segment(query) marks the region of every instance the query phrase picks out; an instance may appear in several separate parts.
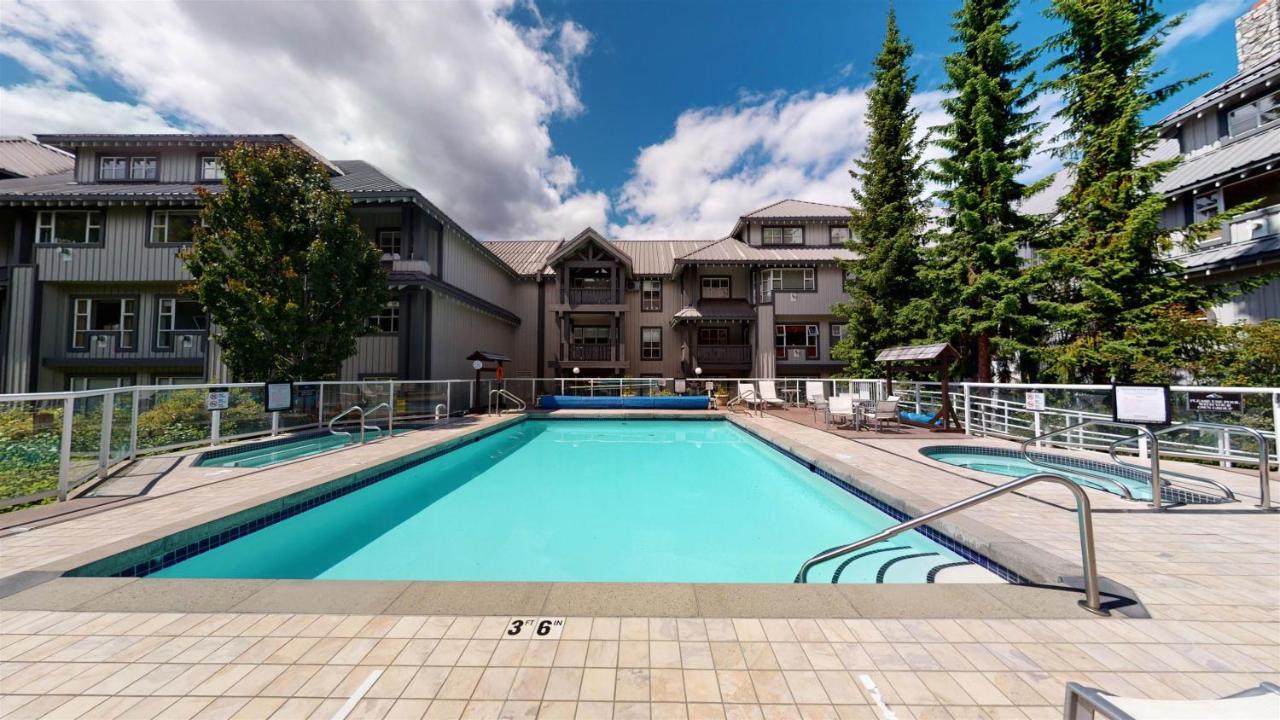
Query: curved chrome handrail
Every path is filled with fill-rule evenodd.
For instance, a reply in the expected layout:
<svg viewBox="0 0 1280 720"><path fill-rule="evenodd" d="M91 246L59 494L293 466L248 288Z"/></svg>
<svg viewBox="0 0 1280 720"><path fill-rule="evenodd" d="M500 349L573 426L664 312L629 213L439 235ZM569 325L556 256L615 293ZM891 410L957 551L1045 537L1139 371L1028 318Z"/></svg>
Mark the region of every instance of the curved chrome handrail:
<svg viewBox="0 0 1280 720"><path fill-rule="evenodd" d="M1053 471L1064 472L1074 472L1113 487L1124 499L1132 501L1136 500L1128 487L1119 481L1092 470L1052 462L1032 457L1028 448L1029 444L1045 438L1049 435L1057 434L1057 432L1052 432L1047 434L1031 438L1023 442L1020 447L1020 451L1024 460L1030 464ZM1078 426L1071 426L1063 430L1067 430L1082 426L1089 423L1083 423Z"/></svg>
<svg viewBox="0 0 1280 720"><path fill-rule="evenodd" d="M1228 449L1231 432L1241 432L1253 436L1259 447L1258 457L1259 471L1260 499L1257 507L1266 510L1272 509L1270 499L1270 458L1267 439L1260 430L1246 426L1195 421L1174 425L1157 431L1155 435L1162 436L1176 432L1195 429L1220 430L1228 439ZM1212 480L1182 473L1168 473L1176 476L1212 485L1223 491L1229 499L1236 500L1235 495L1228 487ZM1110 456L1119 464L1125 464L1116 457L1116 449L1120 445L1131 441L1135 438L1127 438L1110 443ZM1240 460L1244 458L1228 455L1200 455L1201 459L1214 460Z"/></svg>
<svg viewBox="0 0 1280 720"><path fill-rule="evenodd" d="M328 423L328 429L331 435L346 435L349 441L353 439L352 433L344 431L335 431L333 426L339 420L354 412L359 413L361 420L361 442L363 442L363 420L364 410L359 406L353 405L333 418Z"/></svg>
<svg viewBox="0 0 1280 720"><path fill-rule="evenodd" d="M1105 615L1110 613L1100 606L1093 528L1091 517L1091 506L1087 495L1078 484L1063 476L1051 473L1035 473L995 487L899 524L873 535L849 544L829 549L812 557L804 562L796 575L795 583L806 584L809 571L816 565L878 543L947 515L961 511L1037 482L1053 482L1067 487L1075 497L1086 597L1078 603L1086 609L1096 614Z"/></svg>
<svg viewBox="0 0 1280 720"><path fill-rule="evenodd" d="M437 423L440 421L441 415L441 411L443 410L447 413L448 410L446 405L443 403L438 403L433 410L434 421Z"/></svg>
<svg viewBox="0 0 1280 720"><path fill-rule="evenodd" d="M1097 425L1129 428L1146 435L1151 444L1151 451L1149 455L1150 464L1151 506L1157 510L1163 510L1163 500L1162 491L1163 483L1159 459L1159 441L1151 430L1142 425L1106 420L1090 420L1071 425L1024 440L1021 444L1021 451L1024 459L1033 464L1053 470L1065 471L1065 467L1070 467L1070 472L1082 474L1095 479L1100 479L1122 488L1122 494L1126 499L1134 500L1131 492L1119 482L1087 469L1068 466L1056 466L1050 463L1033 459L1027 449L1031 443L1040 441L1062 433Z"/></svg>
<svg viewBox="0 0 1280 720"><path fill-rule="evenodd" d="M387 408L389 422L388 425L390 431L390 422L392 409L389 403L384 402L377 405L361 415L361 444L364 444L364 433L365 429L372 429L376 431L379 439L384 439L381 434L381 428L374 424L367 424L363 421L366 416L371 415L380 409ZM389 431L387 437L391 436Z"/></svg>
<svg viewBox="0 0 1280 720"><path fill-rule="evenodd" d="M517 412L524 412L527 408L527 404L520 398L504 388L496 388L489 391L488 414L496 414L501 415L502 411L502 399L506 399L515 403Z"/></svg>

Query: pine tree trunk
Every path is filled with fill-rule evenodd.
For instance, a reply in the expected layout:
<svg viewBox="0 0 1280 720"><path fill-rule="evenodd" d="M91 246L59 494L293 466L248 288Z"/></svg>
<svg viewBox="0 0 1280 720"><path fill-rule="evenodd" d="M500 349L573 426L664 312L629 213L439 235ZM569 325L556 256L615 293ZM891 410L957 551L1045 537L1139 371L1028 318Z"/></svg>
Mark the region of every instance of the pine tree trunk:
<svg viewBox="0 0 1280 720"><path fill-rule="evenodd" d="M978 382L985 383L991 382L990 339L988 333L983 332L978 335L977 342L977 374Z"/></svg>

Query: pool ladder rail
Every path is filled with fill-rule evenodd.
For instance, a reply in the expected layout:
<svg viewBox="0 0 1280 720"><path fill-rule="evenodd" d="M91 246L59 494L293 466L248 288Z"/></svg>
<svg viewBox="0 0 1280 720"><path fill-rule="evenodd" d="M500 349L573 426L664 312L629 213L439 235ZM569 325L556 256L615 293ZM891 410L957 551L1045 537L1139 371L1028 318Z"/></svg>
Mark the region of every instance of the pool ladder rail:
<svg viewBox="0 0 1280 720"><path fill-rule="evenodd" d="M515 405L513 409L517 412L524 412L527 408L527 404L520 398L502 387L490 390L488 398L488 406L487 411L490 415L494 414L501 415L503 412L503 400L509 401Z"/></svg>
<svg viewBox="0 0 1280 720"><path fill-rule="evenodd" d="M365 418L381 409L386 409L388 416L388 432L386 436L390 436L391 426L391 409L390 404L383 402L366 411L358 405L351 406L333 418L328 423L328 429L331 435L345 435L351 443L355 441L351 432L335 430L334 425L340 420L353 413L357 414L359 425L359 444L366 444L365 434L366 430L372 430L377 433L379 439L385 439L379 426L366 423Z"/></svg>
<svg viewBox="0 0 1280 720"><path fill-rule="evenodd" d="M1194 453L1193 458L1198 459L1224 461L1248 461L1252 459L1230 452L1230 436L1235 432L1253 437L1258 446L1257 462L1259 466L1259 503L1255 506L1265 510L1274 510L1270 498L1270 460L1267 437L1257 429L1245 426L1194 421L1170 426L1154 432L1155 437L1161 437L1175 433L1193 430L1207 430L1216 431L1225 437L1228 452L1222 454ZM1230 500L1236 500L1234 493L1226 486L1212 480L1182 473L1165 470L1163 474L1212 485L1224 493L1225 497ZM1109 447L1109 453L1112 460L1122 466L1135 467L1117 457L1117 451L1121 446L1134 442L1138 436L1113 441Z"/></svg>
<svg viewBox="0 0 1280 720"><path fill-rule="evenodd" d="M1083 488L1078 484L1058 474L1043 472L1022 477L893 526L879 533L848 544L831 548L815 555L804 562L797 573L794 583L807 584L809 574L814 566L879 543L948 515L959 512L1035 483L1048 482L1059 484L1067 488L1075 497L1085 590L1085 598L1077 602L1080 606L1097 615L1109 615L1109 611L1101 607L1090 502Z"/></svg>

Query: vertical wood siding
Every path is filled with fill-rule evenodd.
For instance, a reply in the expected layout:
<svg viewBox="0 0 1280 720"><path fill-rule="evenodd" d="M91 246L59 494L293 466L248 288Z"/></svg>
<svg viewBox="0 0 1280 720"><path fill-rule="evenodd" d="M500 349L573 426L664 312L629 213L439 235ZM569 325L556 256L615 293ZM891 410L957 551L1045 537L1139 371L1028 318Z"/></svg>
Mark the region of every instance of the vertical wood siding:
<svg viewBox="0 0 1280 720"><path fill-rule="evenodd" d="M101 247L90 247L35 245L35 257L41 281L57 282L129 282L186 281L192 279L178 255L178 246L147 247L150 216L146 208L132 207L112 207L103 210L103 243ZM63 248L70 251L70 257L66 260L60 252Z"/></svg>
<svg viewBox="0 0 1280 720"><path fill-rule="evenodd" d="M355 355L344 362L340 376L343 381L356 381L364 376L373 375L399 377L399 339L397 335L386 334L364 336L357 339L357 351Z"/></svg>
<svg viewBox="0 0 1280 720"><path fill-rule="evenodd" d="M445 233L444 262L442 277L444 281L482 298L514 312L513 299L515 279L475 246L449 227Z"/></svg>
<svg viewBox="0 0 1280 720"><path fill-rule="evenodd" d="M1219 138L1219 121L1216 111L1210 111L1198 118L1193 118L1185 121L1180 130L1180 148L1183 153L1189 153L1217 142Z"/></svg>
<svg viewBox="0 0 1280 720"><path fill-rule="evenodd" d="M442 379L472 378L475 373L466 357L476 350L493 351L511 356L515 354L515 327L506 322L484 314L442 295L436 294L432 297L431 344L431 373L433 378Z"/></svg>
<svg viewBox="0 0 1280 720"><path fill-rule="evenodd" d="M33 335L32 314L36 300L35 293L36 273L34 267L9 267L10 278L5 307L7 316L4 320L7 331L5 339L3 370L3 393L27 392L34 389L29 387L30 376L31 344Z"/></svg>

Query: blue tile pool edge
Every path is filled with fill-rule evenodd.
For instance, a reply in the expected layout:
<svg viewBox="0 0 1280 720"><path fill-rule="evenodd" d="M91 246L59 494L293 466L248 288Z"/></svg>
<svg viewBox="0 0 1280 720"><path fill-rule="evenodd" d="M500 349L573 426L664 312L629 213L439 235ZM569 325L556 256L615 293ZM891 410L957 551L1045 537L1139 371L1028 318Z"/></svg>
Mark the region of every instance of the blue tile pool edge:
<svg viewBox="0 0 1280 720"><path fill-rule="evenodd" d="M401 457L388 460L372 468L361 470L165 536L161 538L80 566L63 573L73 577L144 577L354 491L530 419L547 421L578 420L582 418L524 415ZM804 458L770 439L738 423L730 424L846 492L900 522L913 516L868 493L820 465ZM1010 583L1025 584L1029 581L1020 574L928 526L915 529L929 539ZM724 416L714 417L689 417L680 419L728 421ZM648 420L644 418L598 418Z"/></svg>

